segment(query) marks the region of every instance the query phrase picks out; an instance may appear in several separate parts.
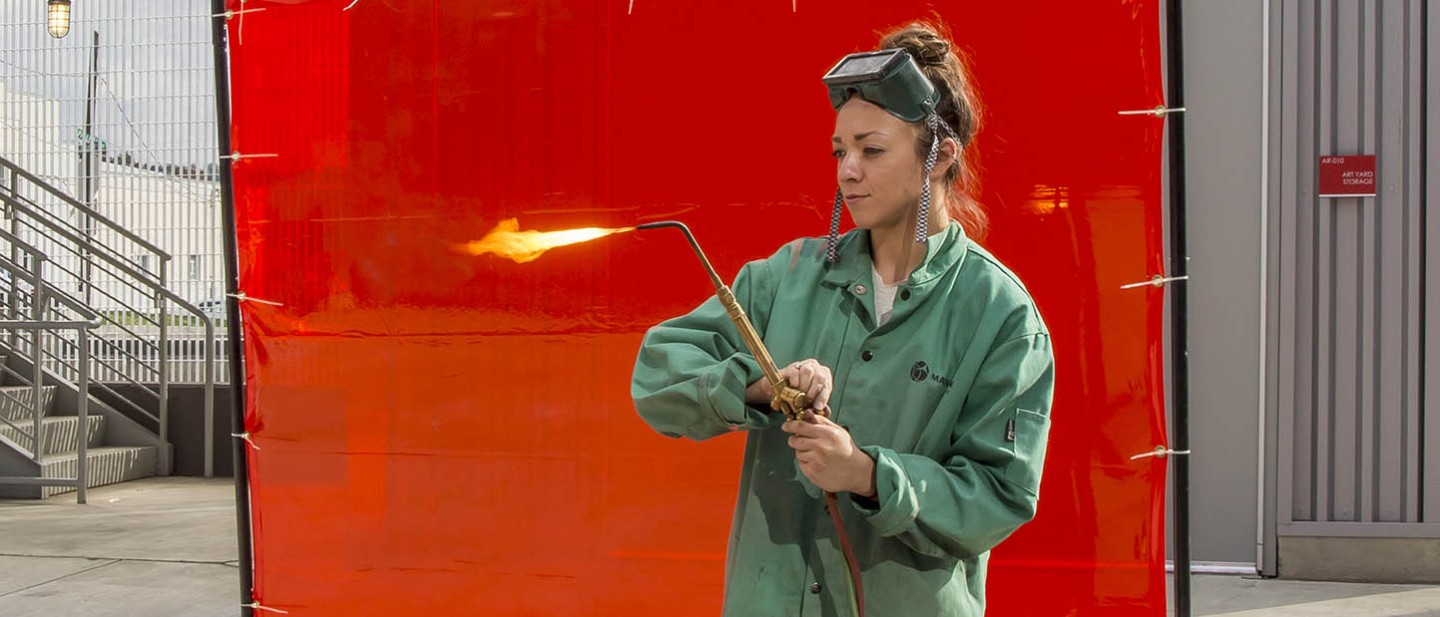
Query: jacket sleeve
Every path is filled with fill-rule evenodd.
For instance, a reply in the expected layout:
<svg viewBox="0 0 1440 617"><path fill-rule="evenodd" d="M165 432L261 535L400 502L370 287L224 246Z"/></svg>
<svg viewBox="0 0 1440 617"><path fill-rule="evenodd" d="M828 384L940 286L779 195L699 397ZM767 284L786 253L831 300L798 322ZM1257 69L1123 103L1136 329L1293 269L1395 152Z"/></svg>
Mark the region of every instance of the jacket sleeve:
<svg viewBox="0 0 1440 617"><path fill-rule="evenodd" d="M743 399L746 386L764 376L718 299L713 296L690 313L666 321L650 329L644 337L632 376L631 393L637 410L644 421L662 435L702 440L736 430L764 428L770 421L769 410L748 406ZM762 337L774 291L765 262L753 262L743 267L731 289Z"/></svg>
<svg viewBox="0 0 1440 617"><path fill-rule="evenodd" d="M991 350L964 400L961 419L950 448L939 460L917 454L902 454L886 448L869 446L862 448L876 460L876 500L854 499L854 503L881 535L896 538L918 553L936 557L972 558L986 552L1034 517L1048 435L1054 380L1054 363L1048 334L1036 333L1010 339Z"/></svg>

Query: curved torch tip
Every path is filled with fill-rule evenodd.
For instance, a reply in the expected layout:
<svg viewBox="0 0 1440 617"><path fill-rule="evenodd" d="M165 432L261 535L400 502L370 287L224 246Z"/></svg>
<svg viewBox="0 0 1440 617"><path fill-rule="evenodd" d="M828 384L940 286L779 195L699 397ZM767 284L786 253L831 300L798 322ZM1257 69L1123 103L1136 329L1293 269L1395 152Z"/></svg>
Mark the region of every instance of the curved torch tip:
<svg viewBox="0 0 1440 617"><path fill-rule="evenodd" d="M724 283L719 277L688 227L683 222L668 220L635 225L635 230L641 230L668 227L679 229L685 236L692 249L709 275L717 289L724 287Z"/></svg>

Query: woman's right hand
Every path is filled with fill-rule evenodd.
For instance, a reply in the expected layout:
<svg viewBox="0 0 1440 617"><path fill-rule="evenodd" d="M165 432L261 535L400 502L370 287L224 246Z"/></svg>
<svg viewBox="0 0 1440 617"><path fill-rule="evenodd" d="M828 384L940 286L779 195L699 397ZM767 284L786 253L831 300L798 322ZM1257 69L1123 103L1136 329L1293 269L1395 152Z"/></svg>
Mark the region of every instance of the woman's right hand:
<svg viewBox="0 0 1440 617"><path fill-rule="evenodd" d="M811 409L817 411L828 410L828 401L833 391L833 375L830 369L814 359L805 359L788 365L780 370L780 374L791 386L804 391L811 402ZM745 393L745 399L748 404L759 406L769 405L773 397L773 389L767 378L763 377L747 386Z"/></svg>

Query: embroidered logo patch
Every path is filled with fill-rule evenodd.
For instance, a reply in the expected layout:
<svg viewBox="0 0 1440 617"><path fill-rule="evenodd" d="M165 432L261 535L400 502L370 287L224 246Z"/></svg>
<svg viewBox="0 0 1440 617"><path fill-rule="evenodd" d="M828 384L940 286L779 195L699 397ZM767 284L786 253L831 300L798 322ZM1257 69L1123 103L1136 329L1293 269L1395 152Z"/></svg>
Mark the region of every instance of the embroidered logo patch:
<svg viewBox="0 0 1440 617"><path fill-rule="evenodd" d="M918 360L912 367L910 371L911 378L916 382L923 382L929 375L927 363Z"/></svg>
<svg viewBox="0 0 1440 617"><path fill-rule="evenodd" d="M917 361L912 366L910 372L910 376L912 380L918 383L929 381L939 384L948 389L952 386L952 380L938 373L932 374L929 366L923 361Z"/></svg>

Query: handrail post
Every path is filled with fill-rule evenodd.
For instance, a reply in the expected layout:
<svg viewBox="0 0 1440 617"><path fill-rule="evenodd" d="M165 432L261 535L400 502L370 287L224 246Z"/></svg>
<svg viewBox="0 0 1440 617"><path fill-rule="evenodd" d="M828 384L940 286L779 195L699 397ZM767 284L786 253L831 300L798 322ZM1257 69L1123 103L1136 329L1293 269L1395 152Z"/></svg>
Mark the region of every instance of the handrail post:
<svg viewBox="0 0 1440 617"><path fill-rule="evenodd" d="M16 277L11 275L8 301L9 311L8 318L15 319L19 317L19 286ZM7 202L5 206L5 212L10 224L10 231L13 237L19 237L19 217L15 209ZM12 200L18 199L18 177L12 168L10 175L10 181L9 190ZM8 342L11 349L17 349L19 331L11 330L8 337ZM12 261L18 264L18 247L12 243Z"/></svg>
<svg viewBox="0 0 1440 617"><path fill-rule="evenodd" d="M20 288L18 276L12 273L10 278L7 303L8 307L7 318L14 319L19 318L20 314L19 299ZM18 341L18 332L12 329L8 335L8 342L11 349L15 349ZM12 254L15 249L12 244ZM15 263L19 262L12 259Z"/></svg>
<svg viewBox="0 0 1440 617"><path fill-rule="evenodd" d="M42 334L42 330L36 329L31 332L32 359L32 393L33 455L33 459L37 464L42 462L42 447L43 443L42 424L43 410L42 401L43 383L42 370L42 358L39 352Z"/></svg>
<svg viewBox="0 0 1440 617"><path fill-rule="evenodd" d="M31 331L32 393L33 456L36 463L41 465L43 456L43 417L44 413L43 396L43 349L42 345L43 331L37 328ZM37 261L34 265L35 280L31 295L32 300L31 315L34 320L43 322L45 302L41 262Z"/></svg>
<svg viewBox="0 0 1440 617"><path fill-rule="evenodd" d="M215 329L213 320L208 316L204 318L206 328L205 351L204 421L204 436L205 454L204 473L205 477L210 478L214 476L214 396L215 374Z"/></svg>
<svg viewBox="0 0 1440 617"><path fill-rule="evenodd" d="M158 353L159 373L158 436L165 449L169 450L168 429L169 377L170 373L167 304L163 291L166 277L167 261L160 258L159 271L161 286L155 293L156 304L159 315ZM162 468L165 476L170 474L171 464L164 462L166 457L162 457Z"/></svg>
<svg viewBox="0 0 1440 617"><path fill-rule="evenodd" d="M80 367L78 379L79 396L78 401L78 428L80 435L77 441L77 465L76 469L77 493L77 504L86 504L88 480L88 418L89 396L88 392L89 384L89 328L79 328L80 356Z"/></svg>

